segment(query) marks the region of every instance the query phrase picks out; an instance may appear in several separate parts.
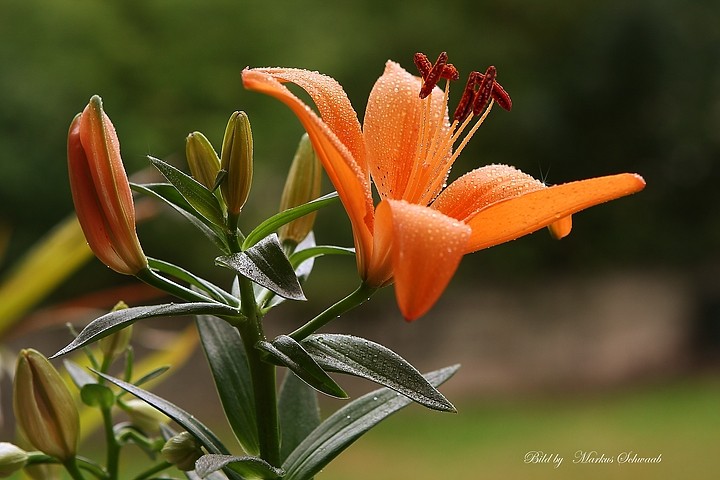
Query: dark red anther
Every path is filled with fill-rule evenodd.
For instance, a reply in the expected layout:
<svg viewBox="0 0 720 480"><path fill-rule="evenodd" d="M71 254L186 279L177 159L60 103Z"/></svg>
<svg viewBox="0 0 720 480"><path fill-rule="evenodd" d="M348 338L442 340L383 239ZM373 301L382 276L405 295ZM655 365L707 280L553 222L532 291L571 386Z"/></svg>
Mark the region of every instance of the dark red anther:
<svg viewBox="0 0 720 480"><path fill-rule="evenodd" d="M512 107L512 101L509 95L497 81L493 82L492 97L499 106L507 111L510 111Z"/></svg>
<svg viewBox="0 0 720 480"><path fill-rule="evenodd" d="M474 71L469 74L466 85L453 117L456 120L461 123L472 113L472 101L475 95L475 87L480 81L483 75L476 71Z"/></svg>
<svg viewBox="0 0 720 480"><path fill-rule="evenodd" d="M420 91L419 97L422 99L426 98L437 84L440 79L447 64L448 56L446 52L442 52L428 74L423 79L424 81Z"/></svg>
<svg viewBox="0 0 720 480"><path fill-rule="evenodd" d="M417 52L414 56L414 62L420 73L422 78L425 79L430 72L432 68L432 64L429 60L425 54Z"/></svg>
<svg viewBox="0 0 720 480"><path fill-rule="evenodd" d="M459 79L459 73L456 67L452 64L447 64L445 65L441 74L441 78L453 81Z"/></svg>
<svg viewBox="0 0 720 480"><path fill-rule="evenodd" d="M494 66L489 66L480 81L478 90L475 95L472 106L473 115L478 115L484 110L491 98L497 72Z"/></svg>

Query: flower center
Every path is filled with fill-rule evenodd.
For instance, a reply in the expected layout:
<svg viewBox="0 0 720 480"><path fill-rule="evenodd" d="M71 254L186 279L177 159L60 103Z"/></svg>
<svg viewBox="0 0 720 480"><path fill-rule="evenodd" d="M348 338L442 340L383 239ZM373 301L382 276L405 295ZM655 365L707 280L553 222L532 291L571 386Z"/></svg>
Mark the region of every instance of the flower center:
<svg viewBox="0 0 720 480"><path fill-rule="evenodd" d="M486 118L494 103L509 111L512 105L511 98L496 80L497 72L494 66L489 66L484 74L476 71L471 72L449 128L441 122L432 125L431 117L437 113L432 111L432 92L442 78L446 80L443 105L447 105L450 81L459 79L459 73L453 65L448 63L448 54L442 51L433 65L423 53L415 53L414 62L422 77L422 82L419 97L424 100L415 166L415 170L423 169L426 171L414 171L405 197L415 202L427 205L438 195L444 186L452 165L471 138ZM452 148L476 115L480 117L463 138L453 153Z"/></svg>

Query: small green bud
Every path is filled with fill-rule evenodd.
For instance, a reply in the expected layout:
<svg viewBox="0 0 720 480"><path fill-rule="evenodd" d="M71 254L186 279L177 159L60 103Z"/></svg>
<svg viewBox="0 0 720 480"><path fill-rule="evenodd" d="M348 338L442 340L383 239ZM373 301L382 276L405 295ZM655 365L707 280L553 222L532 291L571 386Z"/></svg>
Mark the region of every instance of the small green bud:
<svg viewBox="0 0 720 480"><path fill-rule="evenodd" d="M168 423L169 419L161 412L145 402L138 399L132 399L125 402L121 405L130 418L131 423L146 433L156 433L159 429L161 424Z"/></svg>
<svg viewBox="0 0 720 480"><path fill-rule="evenodd" d="M5 442L0 442L0 477L5 478L22 469L28 461L28 453L11 443Z"/></svg>
<svg viewBox="0 0 720 480"><path fill-rule="evenodd" d="M221 167L228 173L225 179L221 184L221 190L230 214L238 216L248 197L252 182L253 170L253 139L249 120L245 112L234 112L228 122L224 136L221 154Z"/></svg>
<svg viewBox="0 0 720 480"><path fill-rule="evenodd" d="M76 405L66 385L57 371L43 355L32 349L24 349L19 354L16 368L13 392L13 404L16 421L23 434L34 447L46 454L65 461L75 457L79 432L79 417Z"/></svg>
<svg viewBox="0 0 720 480"><path fill-rule="evenodd" d="M321 188L321 165L312 147L308 135L304 134L300 141L288 174L280 202L280 211L301 205L319 197ZM288 243L294 246L301 242L311 231L316 217L316 212L312 212L281 227L278 232L280 240L283 244Z"/></svg>
<svg viewBox="0 0 720 480"><path fill-rule="evenodd" d="M166 442L161 451L163 458L168 462L174 465L179 469L183 471L187 471L194 470L196 461L203 455L203 453L197 440L188 432L183 432L172 437Z"/></svg>
<svg viewBox="0 0 720 480"><path fill-rule="evenodd" d="M132 326L128 326L113 334L102 338L98 342L99 349L105 358L108 359L108 364L124 353L130 342L132 335ZM113 308L112 311L127 309L128 305L121 301L116 304Z"/></svg>
<svg viewBox="0 0 720 480"><path fill-rule="evenodd" d="M207 138L201 132L192 132L186 139L186 154L187 160L191 174L196 180L210 190L214 189L215 180L220 169L220 160L216 152Z"/></svg>

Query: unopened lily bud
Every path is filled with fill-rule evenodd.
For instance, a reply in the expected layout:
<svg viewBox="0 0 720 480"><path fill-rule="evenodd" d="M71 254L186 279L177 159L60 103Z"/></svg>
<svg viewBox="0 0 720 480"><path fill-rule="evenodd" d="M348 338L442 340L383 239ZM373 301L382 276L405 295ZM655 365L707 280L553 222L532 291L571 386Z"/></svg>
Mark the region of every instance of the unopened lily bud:
<svg viewBox="0 0 720 480"><path fill-rule="evenodd" d="M28 461L28 453L11 443L5 442L0 442L0 477L5 478L22 469Z"/></svg>
<svg viewBox="0 0 720 480"><path fill-rule="evenodd" d="M572 217L573 216L569 215L554 222L547 227L551 235L554 239L559 240L567 236L571 232L572 228Z"/></svg>
<svg viewBox="0 0 720 480"><path fill-rule="evenodd" d="M161 451L163 458L168 462L174 465L179 469L183 471L187 471L194 470L196 461L203 455L203 453L197 440L188 432L183 432L172 437L166 442Z"/></svg>
<svg viewBox="0 0 720 480"><path fill-rule="evenodd" d="M220 169L220 159L209 141L201 132L192 132L186 139L186 155L189 168L193 178L203 185L207 188L213 190L216 178Z"/></svg>
<svg viewBox="0 0 720 480"><path fill-rule="evenodd" d="M321 188L321 165L312 147L308 135L304 134L300 141L287 177L280 203L280 211L301 205L319 197ZM317 212L312 212L281 227L278 232L281 242L296 245L302 241L312 229Z"/></svg>
<svg viewBox="0 0 720 480"><path fill-rule="evenodd" d="M100 96L93 96L85 109L71 123L68 138L68 165L71 191L78 219L90 247L98 258L110 268L122 274L133 275L147 268L148 263L140 245L135 228L135 213L132 194L120 154L119 143L115 130L108 116L104 113Z"/></svg>
<svg viewBox="0 0 720 480"><path fill-rule="evenodd" d="M108 364L124 353L130 342L132 335L132 326L128 326L108 336L104 337L98 341L98 345L101 352L107 360ZM126 309L129 307L122 301L116 304L111 311L116 311Z"/></svg>
<svg viewBox="0 0 720 480"><path fill-rule="evenodd" d="M43 355L32 349L24 349L19 354L16 368L13 392L13 407L18 426L27 440L37 449L48 455L65 461L75 457L79 432L79 414L73 399L65 383L57 371Z"/></svg>
<svg viewBox="0 0 720 480"><path fill-rule="evenodd" d="M121 405L130 418L131 423L146 433L154 433L158 431L161 424L166 424L170 419L161 412L145 402L138 399L131 399Z"/></svg>
<svg viewBox="0 0 720 480"><path fill-rule="evenodd" d="M253 170L253 141L251 129L248 117L244 112L234 112L228 122L224 136L221 154L221 168L227 172L225 180L221 184L221 190L230 214L238 216L248 197L252 182Z"/></svg>

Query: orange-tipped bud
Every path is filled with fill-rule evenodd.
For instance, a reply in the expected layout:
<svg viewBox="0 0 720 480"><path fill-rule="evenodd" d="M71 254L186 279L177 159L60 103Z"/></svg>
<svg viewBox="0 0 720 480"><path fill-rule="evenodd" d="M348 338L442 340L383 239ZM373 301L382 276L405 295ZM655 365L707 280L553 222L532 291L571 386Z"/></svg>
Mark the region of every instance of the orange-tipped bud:
<svg viewBox="0 0 720 480"><path fill-rule="evenodd" d="M281 198L280 207L281 211L301 205L319 197L321 186L321 166L306 133L301 139L288 174ZM296 245L306 237L312 229L317 212L312 212L281 227L278 232L281 242Z"/></svg>
<svg viewBox="0 0 720 480"><path fill-rule="evenodd" d="M73 399L66 385L57 371L43 355L31 348L20 351L16 367L13 394L13 406L16 420L25 438L36 448L44 453L65 462L74 457L76 453L79 431L79 414Z"/></svg>
<svg viewBox="0 0 720 480"><path fill-rule="evenodd" d="M133 275L146 268L148 264L137 237L135 226L135 213L131 190L121 159L118 138L109 117L104 113L100 96L93 96L85 109L71 123L68 138L68 164L71 189L76 212L89 246L100 260L118 273Z"/></svg>
<svg viewBox="0 0 720 480"><path fill-rule="evenodd" d="M248 117L245 112L239 111L232 114L228 122L224 136L221 154L221 167L228 173L225 179L221 184L221 191L229 212L234 215L238 215L248 198L253 176L253 138Z"/></svg>

